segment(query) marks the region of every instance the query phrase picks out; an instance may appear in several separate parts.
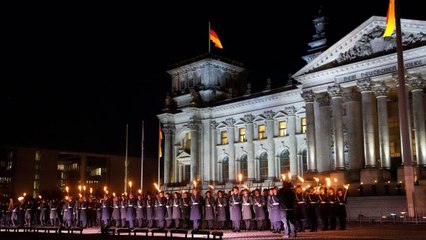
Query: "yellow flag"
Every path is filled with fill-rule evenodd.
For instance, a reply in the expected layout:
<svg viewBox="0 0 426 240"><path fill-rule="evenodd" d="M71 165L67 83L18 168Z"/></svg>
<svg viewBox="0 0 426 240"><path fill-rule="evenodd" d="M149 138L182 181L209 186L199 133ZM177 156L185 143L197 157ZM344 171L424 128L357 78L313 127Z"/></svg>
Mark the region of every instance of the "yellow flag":
<svg viewBox="0 0 426 240"><path fill-rule="evenodd" d="M388 37L392 35L395 28L395 7L394 0L390 0L387 14L386 23L386 28L383 37Z"/></svg>
<svg viewBox="0 0 426 240"><path fill-rule="evenodd" d="M163 157L162 156L162 138L163 140L161 125L159 127L159 158Z"/></svg>

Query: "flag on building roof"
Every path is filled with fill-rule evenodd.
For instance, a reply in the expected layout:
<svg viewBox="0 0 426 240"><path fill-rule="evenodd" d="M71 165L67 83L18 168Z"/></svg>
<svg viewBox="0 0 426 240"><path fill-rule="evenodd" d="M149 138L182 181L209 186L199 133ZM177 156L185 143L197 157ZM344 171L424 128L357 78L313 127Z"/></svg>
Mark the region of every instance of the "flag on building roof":
<svg viewBox="0 0 426 240"><path fill-rule="evenodd" d="M216 33L216 32L211 29L210 30L210 40L214 43L215 47L222 49L223 49L223 47L219 39L217 34Z"/></svg>
<svg viewBox="0 0 426 240"><path fill-rule="evenodd" d="M386 28L383 37L388 37L392 35L395 28L395 5L394 0L390 0L387 14L386 23Z"/></svg>

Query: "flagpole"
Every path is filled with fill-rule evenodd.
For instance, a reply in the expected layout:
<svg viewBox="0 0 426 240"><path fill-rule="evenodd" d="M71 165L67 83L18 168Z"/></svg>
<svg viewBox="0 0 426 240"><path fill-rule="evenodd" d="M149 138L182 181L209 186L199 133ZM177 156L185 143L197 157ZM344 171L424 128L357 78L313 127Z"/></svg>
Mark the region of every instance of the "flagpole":
<svg viewBox="0 0 426 240"><path fill-rule="evenodd" d="M404 68L403 55L402 40L399 5L400 0L395 0L395 15L396 35L397 55L398 77L398 101L400 124L401 135L402 149L402 154L404 166L404 174L407 206L407 210L409 217L414 217L415 213L414 198L414 179L412 157L412 150L411 150L409 122L407 109L409 109L407 98L407 94L406 90Z"/></svg>
<svg viewBox="0 0 426 240"><path fill-rule="evenodd" d="M126 147L125 152L125 169L124 186L124 191L126 194L127 190L128 173L128 124L126 124L126 136L125 149Z"/></svg>
<svg viewBox="0 0 426 240"><path fill-rule="evenodd" d="M144 165L144 122L142 119L142 128L141 132L142 136L141 137L141 161L140 178L140 189L143 189L143 183L144 171L143 173Z"/></svg>
<svg viewBox="0 0 426 240"><path fill-rule="evenodd" d="M161 158L160 151L158 153L158 167L157 178L157 182L158 186L161 186L160 179L160 171L161 173L160 168L161 167L160 164ZM158 144L159 150L161 149L161 138L159 134ZM161 133L161 122L159 122L159 133L160 135Z"/></svg>
<svg viewBox="0 0 426 240"><path fill-rule="evenodd" d="M209 20L208 25L208 37L209 35L208 40L208 54L212 53L211 52L211 45L210 40L211 42L210 31L211 27L210 22Z"/></svg>

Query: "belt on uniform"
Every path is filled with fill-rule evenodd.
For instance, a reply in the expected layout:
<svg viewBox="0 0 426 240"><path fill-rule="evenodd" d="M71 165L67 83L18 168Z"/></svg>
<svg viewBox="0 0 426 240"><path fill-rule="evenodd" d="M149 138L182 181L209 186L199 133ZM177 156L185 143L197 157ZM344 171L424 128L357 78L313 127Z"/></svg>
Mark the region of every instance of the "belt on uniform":
<svg viewBox="0 0 426 240"><path fill-rule="evenodd" d="M128 205L128 207L133 207L133 205Z"/></svg>
<svg viewBox="0 0 426 240"><path fill-rule="evenodd" d="M169 208L171 206L166 205L166 208Z"/></svg>
<svg viewBox="0 0 426 240"><path fill-rule="evenodd" d="M142 208L142 206L138 206L138 208Z"/></svg>
<svg viewBox="0 0 426 240"><path fill-rule="evenodd" d="M194 202L194 203L191 204L193 205L198 205L199 203L198 202Z"/></svg>
<svg viewBox="0 0 426 240"><path fill-rule="evenodd" d="M163 206L163 204L159 204L158 206Z"/></svg>
<svg viewBox="0 0 426 240"><path fill-rule="evenodd" d="M211 207L211 205L206 205L206 207Z"/></svg>
<svg viewBox="0 0 426 240"><path fill-rule="evenodd" d="M298 202L296 203L298 204L304 204L306 202L300 201Z"/></svg>
<svg viewBox="0 0 426 240"><path fill-rule="evenodd" d="M322 204L326 204L326 202L324 201L319 202Z"/></svg>
<svg viewBox="0 0 426 240"><path fill-rule="evenodd" d="M316 202L310 202L310 204L316 204Z"/></svg>
<svg viewBox="0 0 426 240"><path fill-rule="evenodd" d="M344 205L344 203L339 203L339 205Z"/></svg>
<svg viewBox="0 0 426 240"><path fill-rule="evenodd" d="M223 205L222 204L218 204L217 206L222 207Z"/></svg>
<svg viewBox="0 0 426 240"><path fill-rule="evenodd" d="M251 205L249 203L245 203L242 205L246 206Z"/></svg>
<svg viewBox="0 0 426 240"><path fill-rule="evenodd" d="M274 203L271 205L279 205L279 203Z"/></svg>
<svg viewBox="0 0 426 240"><path fill-rule="evenodd" d="M58 209L54 208L51 208L51 211L56 211Z"/></svg>
<svg viewBox="0 0 426 240"><path fill-rule="evenodd" d="M26 211L30 211L32 209L26 209Z"/></svg>
<svg viewBox="0 0 426 240"><path fill-rule="evenodd" d="M86 210L88 208L81 208L81 210Z"/></svg>
<svg viewBox="0 0 426 240"><path fill-rule="evenodd" d="M178 205L173 205L173 207L178 207Z"/></svg>
<svg viewBox="0 0 426 240"><path fill-rule="evenodd" d="M151 206L147 206L147 208L151 208Z"/></svg>
<svg viewBox="0 0 426 240"><path fill-rule="evenodd" d="M117 206L113 207L118 209L120 207Z"/></svg>
<svg viewBox="0 0 426 240"><path fill-rule="evenodd" d="M331 201L328 203L333 204L334 204L334 201Z"/></svg>
<svg viewBox="0 0 426 240"><path fill-rule="evenodd" d="M239 202L235 202L232 204L236 205L241 204Z"/></svg>

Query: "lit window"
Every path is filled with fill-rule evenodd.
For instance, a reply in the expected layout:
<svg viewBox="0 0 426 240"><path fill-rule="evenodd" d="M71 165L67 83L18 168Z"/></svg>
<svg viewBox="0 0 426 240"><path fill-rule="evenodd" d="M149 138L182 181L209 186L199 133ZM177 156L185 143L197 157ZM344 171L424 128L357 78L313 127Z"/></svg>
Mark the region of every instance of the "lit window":
<svg viewBox="0 0 426 240"><path fill-rule="evenodd" d="M189 131L182 140L181 145L182 148L185 152L190 153L191 143L191 134Z"/></svg>
<svg viewBox="0 0 426 240"><path fill-rule="evenodd" d="M40 178L39 174L38 173L36 174L35 175L34 179L37 180L41 179Z"/></svg>
<svg viewBox="0 0 426 240"><path fill-rule="evenodd" d="M240 128L239 131L239 142L245 142L246 140L246 129L244 128Z"/></svg>
<svg viewBox="0 0 426 240"><path fill-rule="evenodd" d="M227 131L221 131L221 144L224 145L228 144L228 142Z"/></svg>
<svg viewBox="0 0 426 240"><path fill-rule="evenodd" d="M59 164L58 163L57 170L62 171L66 168L65 167L63 164Z"/></svg>
<svg viewBox="0 0 426 240"><path fill-rule="evenodd" d="M71 170L78 170L78 164L77 163L73 163L71 166Z"/></svg>
<svg viewBox="0 0 426 240"><path fill-rule="evenodd" d="M102 174L102 168L98 168L91 170L91 174L89 175L94 176L101 176Z"/></svg>
<svg viewBox="0 0 426 240"><path fill-rule="evenodd" d="M265 139L266 137L265 129L266 131L265 125L259 125L258 128L258 139Z"/></svg>
<svg viewBox="0 0 426 240"><path fill-rule="evenodd" d="M0 167L4 167L2 168L6 167L6 161L0 161Z"/></svg>
<svg viewBox="0 0 426 240"><path fill-rule="evenodd" d="M286 130L287 126L287 122L285 121L280 121L279 124L279 136L286 136L287 134Z"/></svg>
<svg viewBox="0 0 426 240"><path fill-rule="evenodd" d="M41 155L40 151L36 151L35 156L35 161L40 161L41 159Z"/></svg>
<svg viewBox="0 0 426 240"><path fill-rule="evenodd" d="M12 161L8 161L7 165L6 170L12 170L12 165L13 165Z"/></svg>
<svg viewBox="0 0 426 240"><path fill-rule="evenodd" d="M307 126L306 117L302 117L304 118L301 118L301 131L302 133L306 133Z"/></svg>

